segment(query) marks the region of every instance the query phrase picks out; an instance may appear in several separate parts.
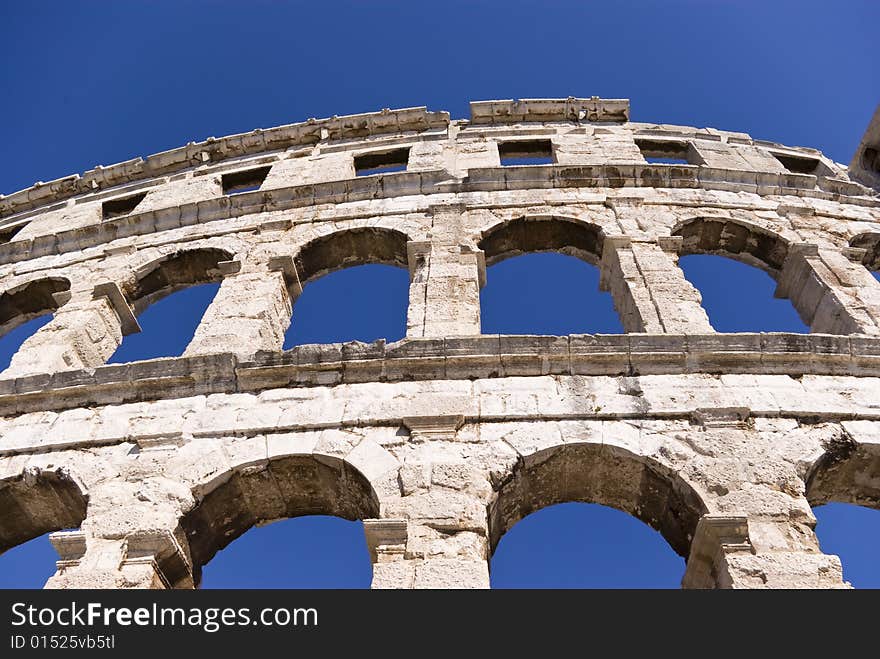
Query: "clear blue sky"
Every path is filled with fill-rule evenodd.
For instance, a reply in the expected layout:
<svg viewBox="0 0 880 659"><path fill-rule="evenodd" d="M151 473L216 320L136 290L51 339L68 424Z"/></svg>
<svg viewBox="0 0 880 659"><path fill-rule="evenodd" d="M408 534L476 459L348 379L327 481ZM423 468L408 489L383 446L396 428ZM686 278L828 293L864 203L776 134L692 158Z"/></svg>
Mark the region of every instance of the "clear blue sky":
<svg viewBox="0 0 880 659"><path fill-rule="evenodd" d="M599 96L631 98L633 119L746 131L758 138L818 148L837 161L847 163L880 97L880 59L877 55L878 2L742 1L593 2L299 3L265 2L82 2L14 3L7 0L0 9L0 53L4 99L0 107L0 193L201 139L324 116L420 105L466 118L468 100L531 97ZM677 586L685 566L656 532L624 514L594 505L564 504L530 516L505 535L492 562L494 586ZM360 524L315 516L253 529L220 553L205 569L204 587L269 586L359 587L369 584L370 568ZM609 297L596 291L596 269L567 257L533 254L492 266L482 297L484 332L557 334L620 330ZM286 344L401 337L404 331L407 275L382 265L346 270L310 284L297 303ZM713 324L721 331L769 330L806 331L787 301L772 299L773 283L767 274L724 259L692 256L681 260L686 274L701 290ZM822 548L843 558L846 577L858 586L880 587L880 512L847 506L828 506L817 510ZM147 310L140 318L144 333L129 337L113 360L125 361L181 352L216 288L205 285L173 295ZM0 555L0 586L39 587L53 569L54 554L44 538ZM0 338L0 368L36 323ZM570 305L563 281L583 294L582 305ZM733 302L746 296L752 303L746 308Z"/></svg>

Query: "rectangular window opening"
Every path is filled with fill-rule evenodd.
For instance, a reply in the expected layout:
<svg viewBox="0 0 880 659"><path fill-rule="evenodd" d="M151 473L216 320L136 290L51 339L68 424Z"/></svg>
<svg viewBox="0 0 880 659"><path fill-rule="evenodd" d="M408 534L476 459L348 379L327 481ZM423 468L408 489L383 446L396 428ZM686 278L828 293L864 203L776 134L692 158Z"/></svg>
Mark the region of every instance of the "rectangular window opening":
<svg viewBox="0 0 880 659"><path fill-rule="evenodd" d="M105 220L126 215L132 213L139 203L146 197L147 193L143 192L135 195L106 201L102 203L102 218Z"/></svg>
<svg viewBox="0 0 880 659"><path fill-rule="evenodd" d="M11 241L15 236L18 233L26 226L26 222L25 224L20 224L16 226L10 227L6 227L0 228L0 244L4 244Z"/></svg>
<svg viewBox="0 0 880 659"><path fill-rule="evenodd" d="M221 181L223 193L227 195L239 194L258 190L261 186L266 178L271 168L270 166L234 172L221 175Z"/></svg>
<svg viewBox="0 0 880 659"><path fill-rule="evenodd" d="M516 140L518 141L499 142L498 147L499 155L502 166L525 166L555 164L551 140Z"/></svg>
<svg viewBox="0 0 880 659"><path fill-rule="evenodd" d="M408 162L410 148L401 148L394 150L376 153L367 153L360 155L354 156L354 164L356 175L361 176L399 172L406 171Z"/></svg>
<svg viewBox="0 0 880 659"><path fill-rule="evenodd" d="M701 164L695 150L689 142L681 141L635 139L636 143L646 161L651 164L677 164L682 165Z"/></svg>
<svg viewBox="0 0 880 659"><path fill-rule="evenodd" d="M866 147L862 153L861 164L864 170L880 173L880 149L871 147Z"/></svg>
<svg viewBox="0 0 880 659"><path fill-rule="evenodd" d="M789 171L793 173L804 174L819 174L820 164L819 160L813 158L789 155L785 155L771 152L774 157Z"/></svg>

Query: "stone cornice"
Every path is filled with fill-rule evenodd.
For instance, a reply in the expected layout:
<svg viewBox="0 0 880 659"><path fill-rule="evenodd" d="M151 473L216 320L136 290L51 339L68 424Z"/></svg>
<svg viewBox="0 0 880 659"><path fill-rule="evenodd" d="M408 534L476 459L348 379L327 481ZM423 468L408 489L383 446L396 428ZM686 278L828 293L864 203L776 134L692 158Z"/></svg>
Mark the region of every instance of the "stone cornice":
<svg viewBox="0 0 880 659"><path fill-rule="evenodd" d="M184 397L217 393L254 392L275 388L329 386L352 383L445 380L551 375L626 376L693 374L739 374L830 375L880 377L880 339L861 336L773 333L672 335L623 334L617 335L523 336L491 335L440 339L407 339L391 344L354 342L342 344L306 345L275 353L259 353L253 360L243 361L228 353L181 358L167 358L25 377L0 381L0 417L23 413Z"/></svg>
<svg viewBox="0 0 880 659"><path fill-rule="evenodd" d="M831 178L789 173L763 173L685 165L645 164L606 164L602 165L553 165L471 169L464 179L451 178L446 171L405 172L249 192L123 216L95 224L0 245L0 264L14 263L45 256L82 250L123 238L244 216L321 205L420 195L572 188L588 189L651 188L694 189L747 192L763 195L795 195L871 207L880 205L877 199L866 195L867 190L858 184Z"/></svg>
<svg viewBox="0 0 880 659"><path fill-rule="evenodd" d="M75 174L48 182L39 182L28 188L0 197L0 218L75 196L92 193L133 182L175 173L189 168L236 158L297 147L313 145L323 141L366 138L372 136L447 128L450 121L448 112L430 112L424 106L404 109L379 111L297 123L218 138L210 137L200 142L192 142L182 147L104 167L99 166L80 175Z"/></svg>

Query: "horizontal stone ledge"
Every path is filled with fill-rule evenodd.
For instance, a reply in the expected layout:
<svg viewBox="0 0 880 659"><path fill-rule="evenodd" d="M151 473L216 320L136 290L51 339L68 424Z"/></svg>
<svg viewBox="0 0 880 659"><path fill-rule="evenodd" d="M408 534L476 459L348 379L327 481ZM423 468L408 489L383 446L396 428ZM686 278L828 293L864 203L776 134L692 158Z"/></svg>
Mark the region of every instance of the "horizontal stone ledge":
<svg viewBox="0 0 880 659"><path fill-rule="evenodd" d="M444 111L431 112L425 106L393 110L388 110L307 121L218 138L213 137L143 158L136 158L106 167L98 166L81 174L70 175L48 182L39 182L28 188L6 195L0 195L0 218L75 196L111 188L131 182L174 173L195 166L299 146L313 145L323 141L355 139L378 135L446 128L450 122L450 114Z"/></svg>
<svg viewBox="0 0 880 659"><path fill-rule="evenodd" d="M338 142L351 150L373 145L351 141L375 136L396 134L402 136L429 131L445 131L451 123L459 125L464 129L530 123L562 122L619 124L629 121L629 99L569 98L562 99L537 99L472 101L470 120L451 120L447 111L429 111L425 106L316 119L216 138L212 137L143 158L138 157L108 166L98 166L81 174L73 174L48 182L39 181L27 188L0 197L0 219L65 202L70 198L118 188L124 185L177 174L185 170L210 164ZM720 133L726 134L730 144L752 144L784 150L794 155L821 156L818 150L750 139L748 135L706 128L634 123L635 136L711 139L720 142ZM847 190L858 183L839 181ZM520 130L521 134L527 134L528 128Z"/></svg>
<svg viewBox="0 0 880 659"><path fill-rule="evenodd" d="M574 188L612 189L630 187L748 191L762 195L797 195L866 206L879 206L880 200L866 195L868 191L859 184L802 174L750 172L686 165L624 163L588 165L552 165L475 168L463 179L452 178L445 170L389 173L327 182L261 190L132 214L95 224L0 245L0 265L52 255L83 250L123 238L251 215L326 204L338 204L404 196Z"/></svg>
<svg viewBox="0 0 880 659"><path fill-rule="evenodd" d="M231 425L218 424L191 432L174 431L160 435L139 432L136 425L122 432L104 431L95 436L88 436L87 423L81 426L82 434L74 432L50 438L51 432L35 432L26 437L19 435L11 442L0 441L0 457L41 454L128 444L136 445L139 452L172 451L190 444L220 439L226 440L265 437L271 445L273 438L287 438L291 434L316 433L329 430L349 430L362 432L367 429L409 429L409 436L396 435L395 445L436 441L450 441L450 435L445 433L420 432L411 428L412 418L393 413L383 414L381 408L370 418L338 418L321 422L310 420L287 421L270 425L249 425L245 422ZM594 432L583 434L564 443L596 442L608 432L600 431L601 425L626 424L632 427L659 421L676 424L678 428L745 428L759 420L793 419L804 425L852 422L874 424L880 423L880 413L872 410L804 410L796 407L747 408L700 408L700 402L693 401L686 405L674 405L661 409L630 409L606 410L599 404L593 409L576 409L563 413L553 412L536 415L530 411L500 414L482 413L457 415L456 428L466 429L480 426L484 429L493 425L515 424L520 425L581 424L592 426ZM298 445L308 453L313 451L314 441ZM327 457L340 458L338 454L325 453ZM731 417L723 416L733 411L740 413ZM136 417L135 413L126 417L129 421ZM261 454L255 459L261 461L265 459Z"/></svg>
<svg viewBox="0 0 880 659"><path fill-rule="evenodd" d="M630 99L603 99L598 97L584 98L570 97L566 99L530 99L475 101L470 103L471 123L477 125L502 125L523 122L601 122L620 123L629 121Z"/></svg>
<svg viewBox="0 0 880 659"><path fill-rule="evenodd" d="M773 333L745 333L737 334L671 335L634 334L549 336L491 335L429 339L406 339L388 345L384 342L302 345L286 351L258 353L251 361L241 361L231 353L160 359L0 380L0 415L174 398L215 393L252 392L275 388L329 386L354 383L476 379L550 375L627 376L692 374L727 374L838 375L880 377L880 339L863 336Z"/></svg>

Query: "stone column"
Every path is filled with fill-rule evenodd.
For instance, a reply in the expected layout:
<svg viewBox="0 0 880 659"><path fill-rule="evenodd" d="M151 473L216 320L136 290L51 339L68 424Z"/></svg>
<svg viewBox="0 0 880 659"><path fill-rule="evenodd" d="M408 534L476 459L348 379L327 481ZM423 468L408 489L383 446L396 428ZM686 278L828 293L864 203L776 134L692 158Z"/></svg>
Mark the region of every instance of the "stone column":
<svg viewBox="0 0 880 659"><path fill-rule="evenodd" d="M728 589L765 588L846 588L850 585L843 581L841 564L838 557L821 553L811 526L796 522L784 515L774 517L758 514L707 514L702 517L697 527L682 584L682 588L723 588Z"/></svg>
<svg viewBox="0 0 880 659"><path fill-rule="evenodd" d="M600 288L611 292L625 332L649 333L692 334L713 333L714 331L702 306L700 293L685 277L677 263L677 255L682 238L672 237L659 238L657 242L633 242L628 236L605 236L600 268Z"/></svg>
<svg viewBox="0 0 880 659"><path fill-rule="evenodd" d="M418 520L395 519L364 520L365 533L373 564L372 589L486 589L490 587L487 555L488 545L485 535L469 531L451 532L447 529L439 530Z"/></svg>
<svg viewBox="0 0 880 659"><path fill-rule="evenodd" d="M485 283L485 263L482 251L470 249L455 242L438 240L429 242L409 242L407 246L411 281L407 319L407 338L458 336L470 336L480 334L480 289Z"/></svg>
<svg viewBox="0 0 880 659"><path fill-rule="evenodd" d="M50 534L50 539L60 557L56 573L46 582L45 589L95 588L100 589L149 589L194 588L192 571L185 553L171 532L162 530L149 530L131 533L122 538L88 537L83 531L67 531Z"/></svg>
<svg viewBox="0 0 880 659"><path fill-rule="evenodd" d="M184 486L159 478L146 478L136 483L113 481L102 484L90 492L87 516L79 530L54 533L49 537L60 556L56 573L46 583L46 589L77 588L123 589L128 588L162 589L167 588L193 588L193 575L185 538L178 524L182 509L192 504L191 494Z"/></svg>
<svg viewBox="0 0 880 659"><path fill-rule="evenodd" d="M3 378L18 377L39 373L51 373L64 370L102 366L121 343L123 335L139 332L140 328L129 306L115 283L106 283L95 287L93 291L81 290L73 293L71 300L55 311L53 319L25 341L12 359L9 367L2 374Z"/></svg>
<svg viewBox="0 0 880 659"><path fill-rule="evenodd" d="M811 243L793 243L790 247L779 277L776 297L789 298L802 319L815 333L880 335L880 285L861 263L851 261L844 252L831 248L821 248Z"/></svg>
<svg viewBox="0 0 880 659"><path fill-rule="evenodd" d="M373 563L373 589L452 588L489 588L487 499L491 496L491 486L479 469L465 461L443 458L435 451L419 449L419 445L453 444L464 417L458 415L406 417L403 424L410 429L410 443L415 447L410 459L401 466L398 477L403 497L383 503L384 519L364 520L364 528Z"/></svg>
<svg viewBox="0 0 880 659"><path fill-rule="evenodd" d="M292 303L288 290L290 284L285 270L293 267L292 259L288 265L281 259L273 263L274 270L239 273L240 264L234 261L221 264L225 271L225 276L215 297L206 311L190 343L184 352L184 356L222 352L231 352L247 357L253 356L258 350L277 351L282 349L285 333L291 321Z"/></svg>

